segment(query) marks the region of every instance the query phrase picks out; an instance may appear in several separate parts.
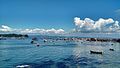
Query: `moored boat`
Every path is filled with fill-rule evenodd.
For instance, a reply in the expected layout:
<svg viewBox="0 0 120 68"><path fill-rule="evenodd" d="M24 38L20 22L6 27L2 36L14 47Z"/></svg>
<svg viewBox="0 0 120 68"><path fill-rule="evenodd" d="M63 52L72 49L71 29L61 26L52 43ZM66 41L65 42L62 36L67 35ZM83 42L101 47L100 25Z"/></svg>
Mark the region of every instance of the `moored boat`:
<svg viewBox="0 0 120 68"><path fill-rule="evenodd" d="M30 68L30 65L19 65L17 66L15 67L17 68Z"/></svg>
<svg viewBox="0 0 120 68"><path fill-rule="evenodd" d="M110 48L110 49L108 50L113 51L115 50Z"/></svg>
<svg viewBox="0 0 120 68"><path fill-rule="evenodd" d="M93 54L103 54L103 52L99 51L94 51L90 50L90 53Z"/></svg>

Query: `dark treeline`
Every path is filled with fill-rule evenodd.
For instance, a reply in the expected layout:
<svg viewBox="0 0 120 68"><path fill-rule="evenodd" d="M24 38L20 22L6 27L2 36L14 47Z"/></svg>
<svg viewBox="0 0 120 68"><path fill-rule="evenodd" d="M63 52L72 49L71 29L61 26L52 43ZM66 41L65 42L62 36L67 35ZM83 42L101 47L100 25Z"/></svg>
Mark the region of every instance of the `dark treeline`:
<svg viewBox="0 0 120 68"><path fill-rule="evenodd" d="M28 37L28 35L16 34L0 34L0 37Z"/></svg>

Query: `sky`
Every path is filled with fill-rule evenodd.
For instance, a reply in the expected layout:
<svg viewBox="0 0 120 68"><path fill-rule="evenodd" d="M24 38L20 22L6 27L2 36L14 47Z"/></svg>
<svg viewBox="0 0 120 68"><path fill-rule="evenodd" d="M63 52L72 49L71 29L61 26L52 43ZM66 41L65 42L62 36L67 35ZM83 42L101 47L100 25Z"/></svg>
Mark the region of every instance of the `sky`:
<svg viewBox="0 0 120 68"><path fill-rule="evenodd" d="M74 18L78 18L78 21L84 20L83 21L87 18L94 21L94 22L95 23L90 25L90 27L87 24L87 28L86 25L85 25L81 27L81 24L77 25L77 28L78 26L80 31L83 30L88 30L88 27L91 29L91 25L94 25L95 28L96 29L98 30L100 28L95 27L95 25L100 25L98 26L100 27L104 27L100 24L95 24L97 22L95 21L103 20L106 24L106 19L110 20L111 19L114 21L112 22L108 22L110 23L106 25L113 24L113 25L108 28L111 28L118 22L117 26L119 27L120 15L120 0L0 0L0 30L3 31L9 31L9 29L2 27L5 26L11 28L15 30L19 29L20 30L33 31L35 29L39 28L38 31L39 31L42 29L44 29L44 31L48 32L52 30L53 31L58 31L59 34L59 30L63 32L64 31L69 31L75 28L76 28L76 23L82 23L80 22L76 22L76 19ZM93 27L92 30L93 32ZM24 32L26 31L22 31Z"/></svg>

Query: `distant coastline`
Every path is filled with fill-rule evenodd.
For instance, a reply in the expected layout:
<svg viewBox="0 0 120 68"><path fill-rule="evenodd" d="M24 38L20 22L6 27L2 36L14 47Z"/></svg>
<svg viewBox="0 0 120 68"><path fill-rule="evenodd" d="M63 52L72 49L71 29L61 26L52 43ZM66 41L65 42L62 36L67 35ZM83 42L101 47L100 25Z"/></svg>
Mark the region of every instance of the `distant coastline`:
<svg viewBox="0 0 120 68"><path fill-rule="evenodd" d="M25 38L30 37L26 34L24 35L22 34L0 34L0 37L27 37Z"/></svg>

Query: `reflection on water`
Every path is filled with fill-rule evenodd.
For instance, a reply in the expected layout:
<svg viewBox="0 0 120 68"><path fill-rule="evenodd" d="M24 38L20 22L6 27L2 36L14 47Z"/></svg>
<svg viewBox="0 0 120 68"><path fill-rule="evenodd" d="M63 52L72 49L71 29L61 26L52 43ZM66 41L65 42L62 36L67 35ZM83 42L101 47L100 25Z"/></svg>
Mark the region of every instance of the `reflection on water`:
<svg viewBox="0 0 120 68"><path fill-rule="evenodd" d="M120 57L119 59L120 53L120 45L119 43L107 42L97 42L79 41L75 42L71 41L71 42L60 41L52 42L48 42L44 43L43 41L39 40L40 45L41 46L37 47L34 45L30 44L30 40L28 39L26 40L0 40L0 68L14 68L18 65L30 65L31 68L120 68ZM102 51L103 53L103 55L95 54L90 54L90 50L98 51ZM112 48L116 51L111 51L108 49ZM112 44L114 45L111 45Z"/></svg>

